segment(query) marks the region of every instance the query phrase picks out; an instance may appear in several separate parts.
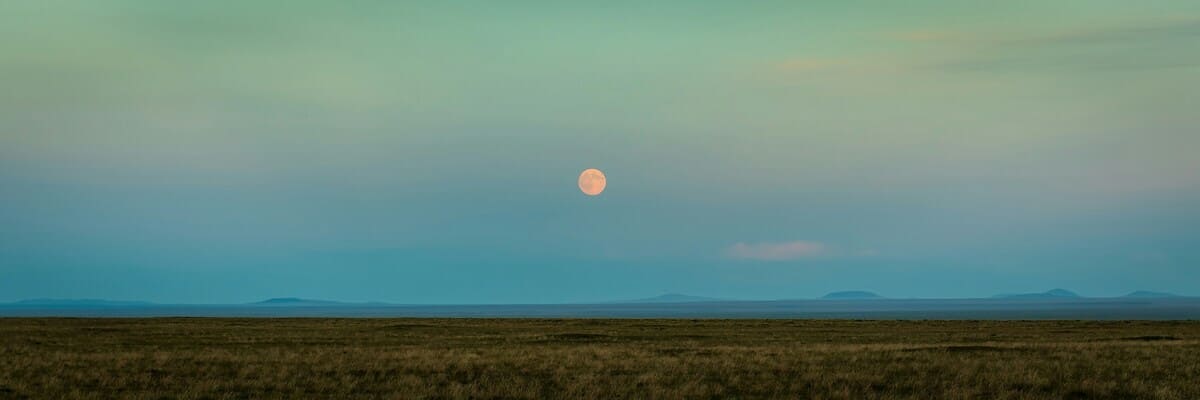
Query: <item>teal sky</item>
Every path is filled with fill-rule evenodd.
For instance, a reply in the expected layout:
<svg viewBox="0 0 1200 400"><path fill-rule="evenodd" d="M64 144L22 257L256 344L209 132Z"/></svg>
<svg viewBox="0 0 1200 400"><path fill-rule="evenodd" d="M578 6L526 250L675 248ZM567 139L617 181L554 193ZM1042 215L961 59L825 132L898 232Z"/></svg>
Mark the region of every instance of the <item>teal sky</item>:
<svg viewBox="0 0 1200 400"><path fill-rule="evenodd" d="M36 297L136 299L166 302L240 302L280 296L415 303L577 302L645 297L667 292L745 299L810 298L835 290L866 289L892 297L971 297L1063 287L1091 296L1118 295L1140 289L1200 294L1200 1L898 2L597 2L591 6L553 2L289 2L35 1L0 2L0 302ZM581 195L574 180L585 167L605 170L609 188L597 198Z"/></svg>

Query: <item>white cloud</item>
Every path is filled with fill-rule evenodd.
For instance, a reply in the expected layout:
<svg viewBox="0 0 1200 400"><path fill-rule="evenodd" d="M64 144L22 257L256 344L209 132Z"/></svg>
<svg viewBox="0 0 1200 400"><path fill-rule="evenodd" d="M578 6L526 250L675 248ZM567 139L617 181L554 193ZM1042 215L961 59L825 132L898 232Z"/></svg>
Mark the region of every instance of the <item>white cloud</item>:
<svg viewBox="0 0 1200 400"><path fill-rule="evenodd" d="M770 242L756 243L736 243L727 250L728 257L738 259L769 261L780 261L816 257L827 253L828 246L819 242L799 240L795 241L774 243Z"/></svg>

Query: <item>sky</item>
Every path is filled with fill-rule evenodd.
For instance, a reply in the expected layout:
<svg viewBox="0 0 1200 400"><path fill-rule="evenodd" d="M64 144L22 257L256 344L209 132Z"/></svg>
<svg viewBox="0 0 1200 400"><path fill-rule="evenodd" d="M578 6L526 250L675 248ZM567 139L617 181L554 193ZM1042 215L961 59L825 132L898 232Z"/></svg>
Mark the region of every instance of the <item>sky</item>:
<svg viewBox="0 0 1200 400"><path fill-rule="evenodd" d="M549 303L634 299L671 292L734 299L805 299L840 290L869 290L895 298L979 297L1064 287L1089 296L1116 296L1138 289L1200 294L1200 1L1091 1L1024 2L919 1L641 2L321 2L16 0L0 2L0 302L32 298L98 298L179 303L234 303L281 297L424 304ZM586 167L604 170L609 184L599 197L581 194L575 180Z"/></svg>

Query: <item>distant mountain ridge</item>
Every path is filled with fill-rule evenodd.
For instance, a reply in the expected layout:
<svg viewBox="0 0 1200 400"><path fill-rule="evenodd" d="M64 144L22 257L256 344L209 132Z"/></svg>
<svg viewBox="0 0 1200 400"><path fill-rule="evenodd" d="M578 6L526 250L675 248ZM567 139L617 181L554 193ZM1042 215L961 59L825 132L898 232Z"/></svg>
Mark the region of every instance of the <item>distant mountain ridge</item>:
<svg viewBox="0 0 1200 400"><path fill-rule="evenodd" d="M307 299L292 297L286 297L282 298L273 298L248 304L252 305L273 306L331 306L352 304L337 301L323 300Z"/></svg>
<svg viewBox="0 0 1200 400"><path fill-rule="evenodd" d="M1045 292L1037 293L1005 294L1001 294L993 296L995 298L1020 299L1056 299L1081 298L1078 294L1069 290L1059 288L1055 288Z"/></svg>
<svg viewBox="0 0 1200 400"><path fill-rule="evenodd" d="M130 301L99 299L41 298L24 299L6 303L0 302L0 307L14 307L34 309L41 308L51 309L68 308L134 308L205 307L246 307L250 308L303 307L356 307L369 306L388 307L405 305L380 302L348 302L290 297L278 297L255 302L244 303L206 304L159 303L145 301ZM1035 293L1000 294L991 296L991 299L1029 299L1033 300L1094 299L1194 299L1198 297L1172 293L1143 290L1137 290L1121 296L1085 297L1066 289L1056 288L1045 292ZM653 297L630 300L575 304L603 304L624 303L629 304L731 302L740 302L744 300L716 298L675 293L667 293ZM852 290L832 292L818 298L818 300L889 300L871 291ZM756 300L751 302L794 301L803 301L800 299ZM974 300L969 297L957 300Z"/></svg>
<svg viewBox="0 0 1200 400"><path fill-rule="evenodd" d="M676 293L669 293L653 297L633 300L626 302L633 303L682 303L709 302L726 301L728 300L699 296L695 296Z"/></svg>
<svg viewBox="0 0 1200 400"><path fill-rule="evenodd" d="M819 298L832 300L835 299L840 300L863 299L882 299L885 298L873 292L867 291L840 291L836 292L831 292Z"/></svg>
<svg viewBox="0 0 1200 400"><path fill-rule="evenodd" d="M1152 291L1138 290L1125 295L1122 297L1133 298L1172 298L1185 297L1177 294L1163 292L1156 292Z"/></svg>

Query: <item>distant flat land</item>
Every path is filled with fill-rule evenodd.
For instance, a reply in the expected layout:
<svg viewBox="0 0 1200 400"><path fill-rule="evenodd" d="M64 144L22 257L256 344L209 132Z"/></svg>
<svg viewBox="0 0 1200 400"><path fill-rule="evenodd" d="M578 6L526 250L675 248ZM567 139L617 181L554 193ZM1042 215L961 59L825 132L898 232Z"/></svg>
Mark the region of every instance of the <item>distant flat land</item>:
<svg viewBox="0 0 1200 400"><path fill-rule="evenodd" d="M983 321L720 319L515 319L146 318L142 319L4 318L0 320L0 398L560 398L583 399L660 398L873 398L950 399L1001 398L1200 399L1200 321Z"/></svg>
<svg viewBox="0 0 1200 400"><path fill-rule="evenodd" d="M639 302L584 304L409 305L378 303L345 303L313 301L275 304L270 302L224 305L210 305L134 303L16 303L0 304L0 317L160 317L183 316L207 317L461 317L590 318L757 318L908 319L987 319L1002 320L1025 319L1103 320L1177 320L1200 319L1200 297L1152 298L1115 298L999 298L977 299L863 299L751 301Z"/></svg>

